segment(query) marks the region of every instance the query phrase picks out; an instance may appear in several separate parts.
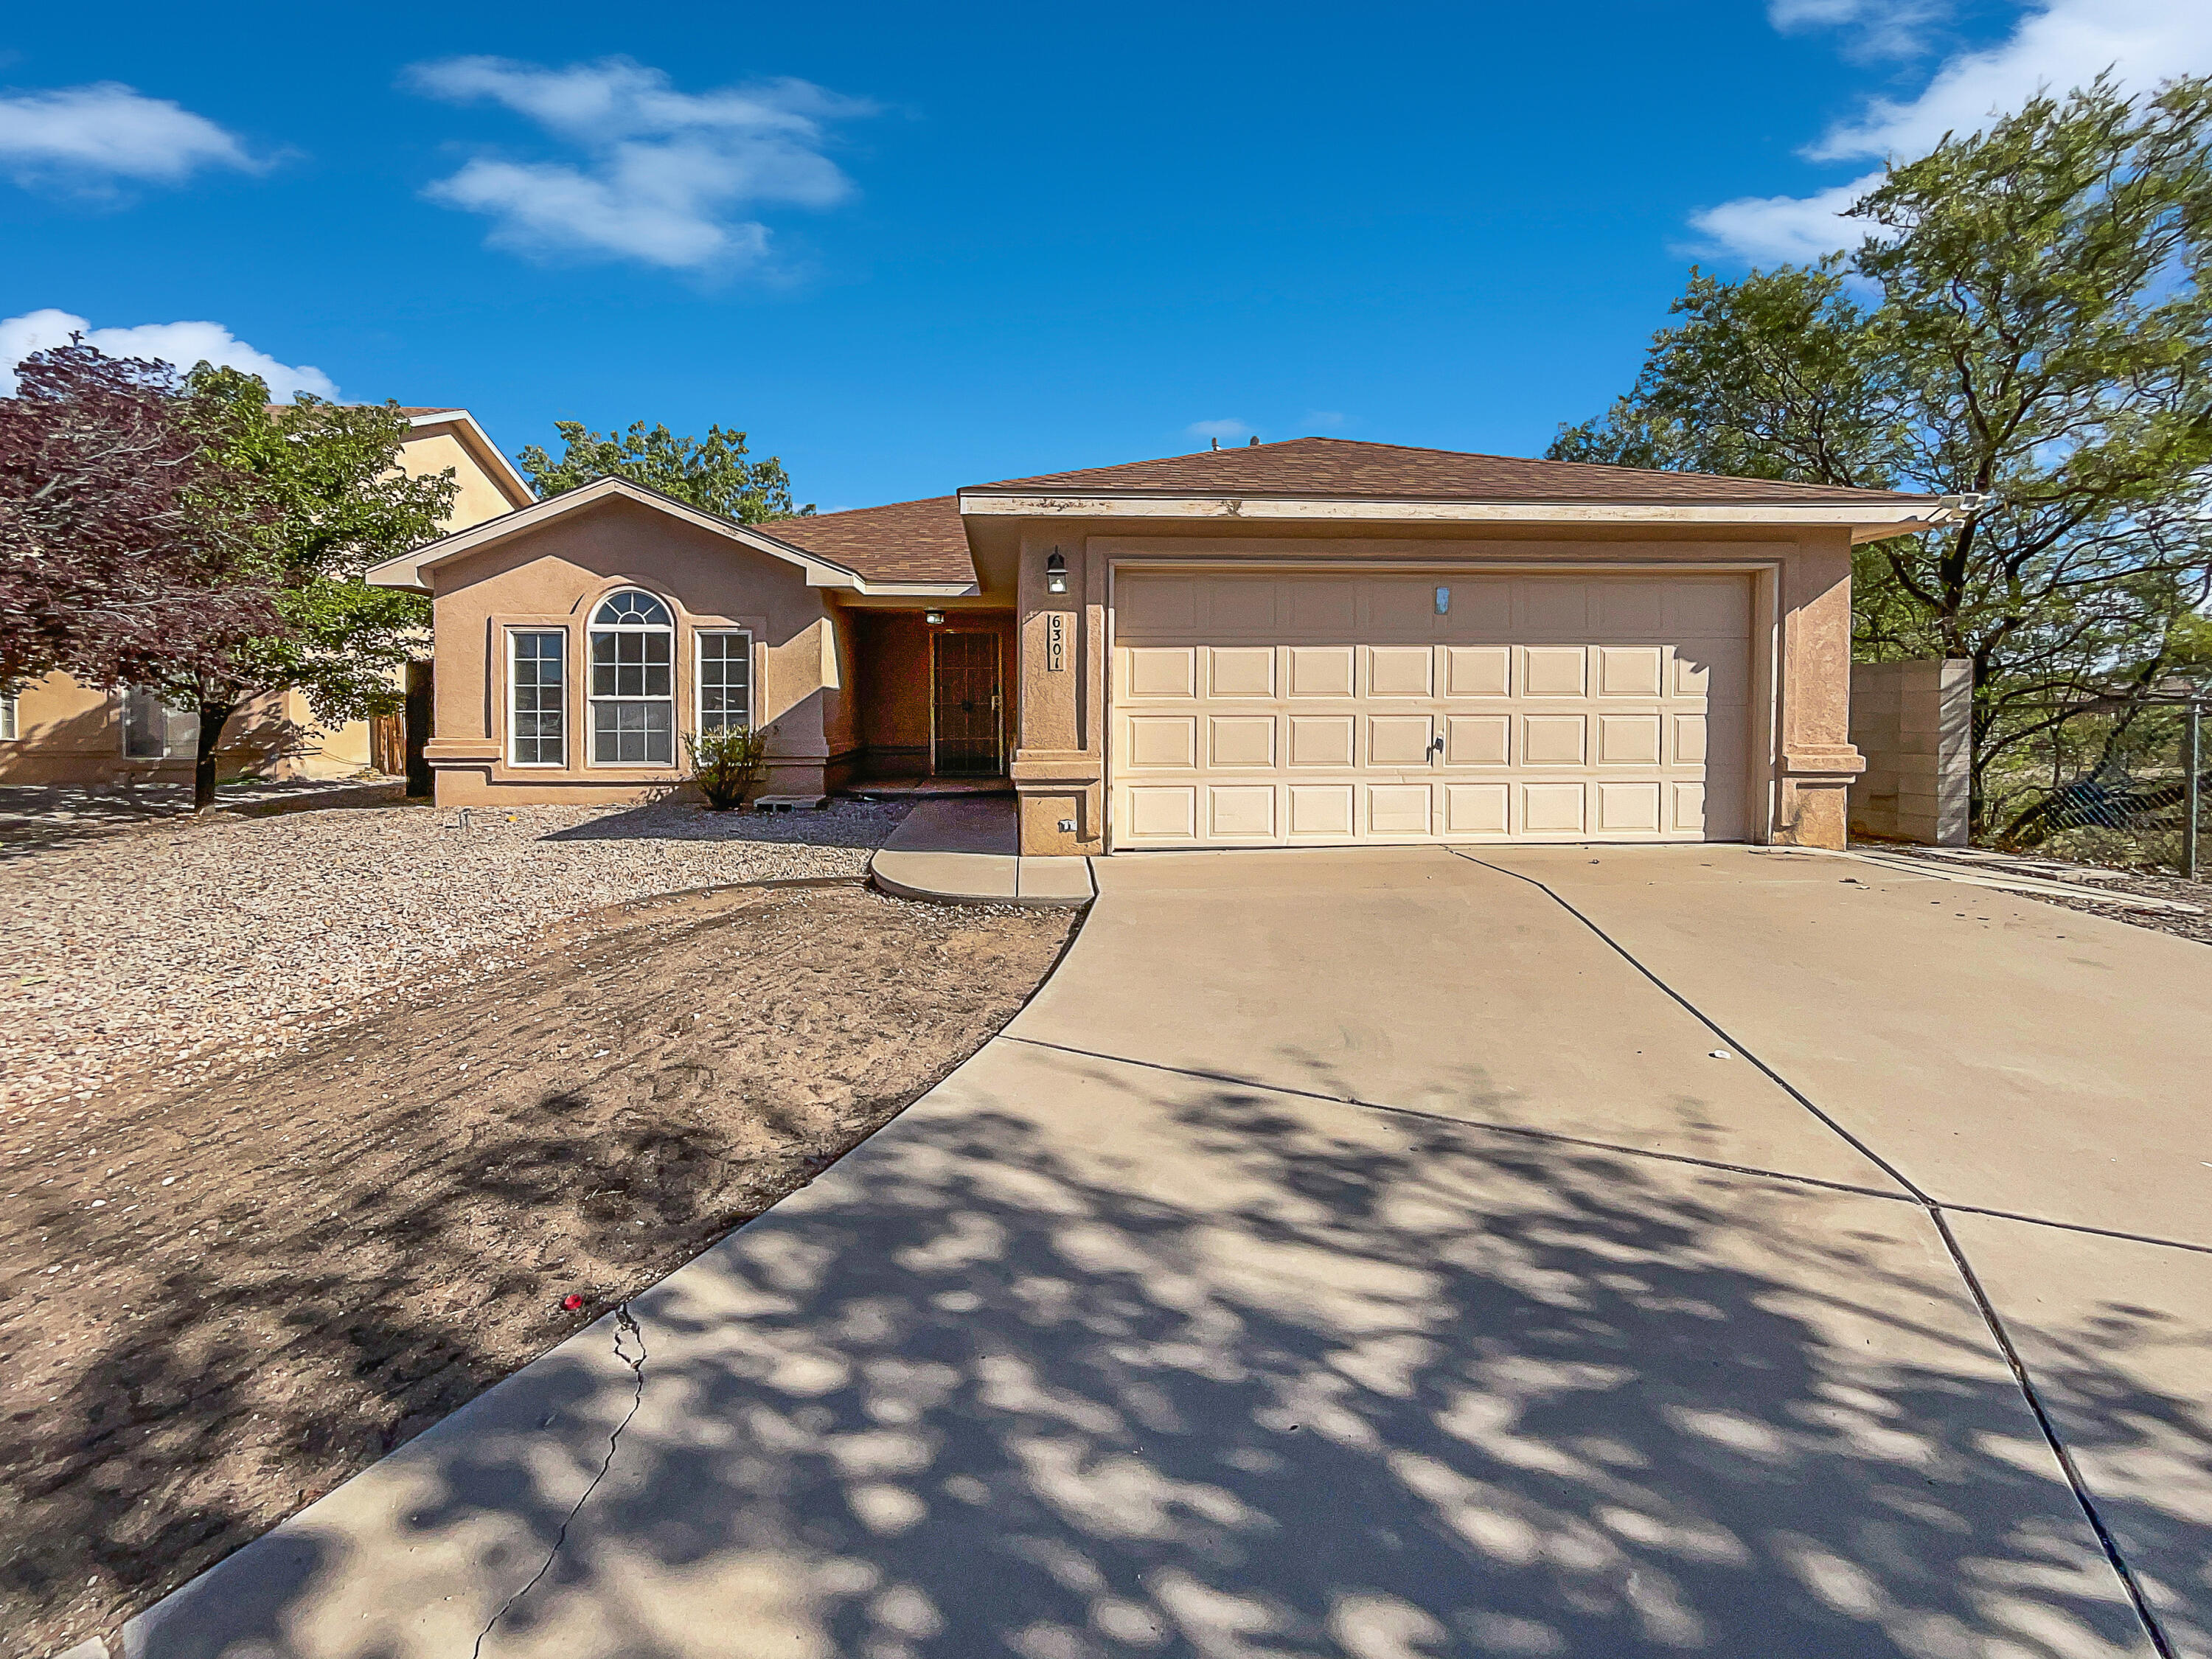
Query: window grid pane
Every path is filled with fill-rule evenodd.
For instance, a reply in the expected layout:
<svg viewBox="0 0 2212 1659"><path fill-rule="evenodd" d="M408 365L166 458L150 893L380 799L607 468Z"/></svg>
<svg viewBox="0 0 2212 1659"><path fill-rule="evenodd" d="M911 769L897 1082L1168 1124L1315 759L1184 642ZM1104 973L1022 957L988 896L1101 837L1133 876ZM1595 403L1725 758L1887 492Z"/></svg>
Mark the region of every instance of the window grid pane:
<svg viewBox="0 0 2212 1659"><path fill-rule="evenodd" d="M592 621L598 626L637 625L665 628L672 626L673 622L665 605L654 597L636 590L625 590L611 596L599 606Z"/></svg>
<svg viewBox="0 0 2212 1659"><path fill-rule="evenodd" d="M750 726L750 638L745 634L725 632L699 634L699 677L700 726L702 732L732 725Z"/></svg>
<svg viewBox="0 0 2212 1659"><path fill-rule="evenodd" d="M594 612L589 641L591 755L593 763L672 766L675 763L673 702L673 622L666 605L649 594L629 589L609 597Z"/></svg>
<svg viewBox="0 0 2212 1659"><path fill-rule="evenodd" d="M673 760L672 706L665 701L599 701L593 703L594 760L602 763L672 764Z"/></svg>
<svg viewBox="0 0 2212 1659"><path fill-rule="evenodd" d="M513 759L517 764L561 765L564 759L565 634L547 631L514 633L512 687L514 711Z"/></svg>

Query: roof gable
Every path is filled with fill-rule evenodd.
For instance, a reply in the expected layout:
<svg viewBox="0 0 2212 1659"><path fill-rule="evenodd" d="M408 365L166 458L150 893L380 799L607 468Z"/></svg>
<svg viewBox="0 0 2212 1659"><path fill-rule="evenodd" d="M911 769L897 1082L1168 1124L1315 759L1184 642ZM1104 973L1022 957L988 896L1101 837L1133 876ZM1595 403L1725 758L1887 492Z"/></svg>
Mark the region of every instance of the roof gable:
<svg viewBox="0 0 2212 1659"><path fill-rule="evenodd" d="M884 560L862 560L867 570L783 537L787 526L825 524L848 515L773 521L768 527L739 524L619 477L607 477L478 524L372 568L364 575L369 585L428 592L426 573L440 565L530 533L549 523L611 501L627 501L805 569L809 586L870 592L921 587L931 592L957 592L973 587L972 567L966 567L963 534L963 574L937 578L873 574L870 572L895 567Z"/></svg>

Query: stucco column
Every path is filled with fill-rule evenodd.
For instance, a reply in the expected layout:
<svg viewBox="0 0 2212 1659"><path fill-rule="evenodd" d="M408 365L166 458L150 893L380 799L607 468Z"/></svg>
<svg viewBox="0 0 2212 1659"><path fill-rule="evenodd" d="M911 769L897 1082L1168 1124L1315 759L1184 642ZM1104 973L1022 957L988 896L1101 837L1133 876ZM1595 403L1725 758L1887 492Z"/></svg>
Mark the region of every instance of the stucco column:
<svg viewBox="0 0 2212 1659"><path fill-rule="evenodd" d="M1848 786L1867 764L1848 735L1851 644L1850 556L1848 536L1838 534L1832 543L1805 546L1786 568L1787 592L1782 611L1781 777L1774 840L1779 844L1842 849L1847 842Z"/></svg>
<svg viewBox="0 0 2212 1659"><path fill-rule="evenodd" d="M1087 556L1085 537L1055 526L1050 533L1024 535L1020 556L1017 596L1019 684L1018 743L1011 770L1020 805L1020 851L1027 856L1101 853L1103 846L1104 571ZM1066 562L1066 592L1049 592L1048 562L1056 556Z"/></svg>
<svg viewBox="0 0 2212 1659"><path fill-rule="evenodd" d="M847 667L841 634L829 616L825 611L781 641L769 641L761 652L760 705L763 719L771 726L760 793L809 797L826 793L830 781L828 769L832 753L827 726L830 698L844 693ZM679 703L679 723L688 728L690 722Z"/></svg>

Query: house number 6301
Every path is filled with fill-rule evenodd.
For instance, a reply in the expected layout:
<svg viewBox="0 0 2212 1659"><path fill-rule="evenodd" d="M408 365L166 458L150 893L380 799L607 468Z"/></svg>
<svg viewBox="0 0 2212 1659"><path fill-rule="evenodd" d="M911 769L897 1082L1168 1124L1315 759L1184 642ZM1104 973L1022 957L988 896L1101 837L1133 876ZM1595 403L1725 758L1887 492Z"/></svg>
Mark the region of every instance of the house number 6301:
<svg viewBox="0 0 2212 1659"><path fill-rule="evenodd" d="M1054 611L1047 613L1045 623L1045 654L1047 672L1064 672L1066 668L1066 623L1065 613Z"/></svg>

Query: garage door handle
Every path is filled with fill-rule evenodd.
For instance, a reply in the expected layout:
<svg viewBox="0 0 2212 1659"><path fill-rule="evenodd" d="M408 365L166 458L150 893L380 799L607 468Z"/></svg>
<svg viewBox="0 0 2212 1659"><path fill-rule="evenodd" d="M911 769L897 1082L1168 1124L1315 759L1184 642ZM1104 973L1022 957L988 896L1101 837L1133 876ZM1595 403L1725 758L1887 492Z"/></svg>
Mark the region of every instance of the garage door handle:
<svg viewBox="0 0 2212 1659"><path fill-rule="evenodd" d="M1430 754L1433 757L1437 757L1443 754L1446 747L1445 738L1439 735L1433 738L1429 746Z"/></svg>

